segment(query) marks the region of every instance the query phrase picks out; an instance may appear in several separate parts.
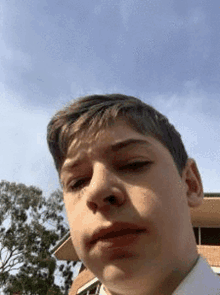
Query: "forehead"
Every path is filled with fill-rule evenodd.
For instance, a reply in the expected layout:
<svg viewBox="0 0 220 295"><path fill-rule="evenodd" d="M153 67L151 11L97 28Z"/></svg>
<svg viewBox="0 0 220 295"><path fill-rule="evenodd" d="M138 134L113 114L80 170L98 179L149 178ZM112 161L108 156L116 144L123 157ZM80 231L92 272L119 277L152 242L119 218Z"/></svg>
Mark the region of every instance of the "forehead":
<svg viewBox="0 0 220 295"><path fill-rule="evenodd" d="M96 150L100 152L104 150L111 151L117 151L126 145L134 143L139 140L140 141L147 141L147 136L141 134L137 131L130 127L125 121L121 120L117 120L115 124L109 127L101 129L94 133L88 134L90 133L84 133L80 136L74 139L70 144L68 149L66 158L73 157L75 153L79 153L85 151L89 153Z"/></svg>
<svg viewBox="0 0 220 295"><path fill-rule="evenodd" d="M141 148L148 148L149 152L160 154L169 153L167 149L156 139L149 135L143 135L131 128L128 124L121 120L120 119L117 123L110 127L103 129L94 136L90 136L83 138L80 140L73 140L69 146L66 158L61 169L61 173L67 170L72 169L72 167L77 166L85 157L93 155L100 157L109 158L113 152L115 158L119 155L125 155L131 151L137 151Z"/></svg>
<svg viewBox="0 0 220 295"><path fill-rule="evenodd" d="M159 139L160 136L155 135L153 131L152 124L149 122L141 123L138 119L134 120L129 117L123 115L119 115L115 117L110 117L110 119L91 122L87 122L86 126L82 126L77 124L72 126L69 130L66 138L62 139L65 141L64 146L65 146L64 159L69 157L69 153L71 149L77 151L82 150L82 148L87 149L92 146L97 149L101 144L101 142L107 144L108 141L118 140L122 139L131 133L135 133L141 136L152 136Z"/></svg>

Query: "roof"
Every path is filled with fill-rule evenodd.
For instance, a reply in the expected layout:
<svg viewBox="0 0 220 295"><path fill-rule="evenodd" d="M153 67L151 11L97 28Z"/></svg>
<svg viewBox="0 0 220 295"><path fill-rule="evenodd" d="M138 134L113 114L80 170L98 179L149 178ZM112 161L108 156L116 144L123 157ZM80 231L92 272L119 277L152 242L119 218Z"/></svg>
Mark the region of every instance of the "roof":
<svg viewBox="0 0 220 295"><path fill-rule="evenodd" d="M190 208L191 213L191 217L192 223L194 227L220 227L220 198L218 197L210 197L212 196L206 197L206 195L201 206L194 208Z"/></svg>
<svg viewBox="0 0 220 295"><path fill-rule="evenodd" d="M215 197L220 198L220 193L208 192L210 193L205 193L204 196L206 198L211 198Z"/></svg>
<svg viewBox="0 0 220 295"><path fill-rule="evenodd" d="M220 248L219 246L201 245L197 245L198 252L204 257L205 257L209 264L213 267L220 267Z"/></svg>
<svg viewBox="0 0 220 295"><path fill-rule="evenodd" d="M54 246L54 247L51 251L52 254L56 252L56 251L61 245L65 243L65 241L67 241L70 236L70 231L66 233L61 239L61 240L57 242L56 246Z"/></svg>

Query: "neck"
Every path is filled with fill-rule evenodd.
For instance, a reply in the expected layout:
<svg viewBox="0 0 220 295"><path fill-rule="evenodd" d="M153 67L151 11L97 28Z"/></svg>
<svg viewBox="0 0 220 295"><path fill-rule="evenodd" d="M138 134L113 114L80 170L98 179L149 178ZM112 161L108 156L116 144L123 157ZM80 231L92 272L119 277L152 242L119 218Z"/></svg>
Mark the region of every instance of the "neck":
<svg viewBox="0 0 220 295"><path fill-rule="evenodd" d="M177 268L170 272L170 274L162 281L160 283L155 290L150 293L146 293L146 295L150 294L153 295L172 295L173 293L176 289L181 283L193 268L197 262L199 258L199 257L198 253L197 256L187 265L183 268Z"/></svg>

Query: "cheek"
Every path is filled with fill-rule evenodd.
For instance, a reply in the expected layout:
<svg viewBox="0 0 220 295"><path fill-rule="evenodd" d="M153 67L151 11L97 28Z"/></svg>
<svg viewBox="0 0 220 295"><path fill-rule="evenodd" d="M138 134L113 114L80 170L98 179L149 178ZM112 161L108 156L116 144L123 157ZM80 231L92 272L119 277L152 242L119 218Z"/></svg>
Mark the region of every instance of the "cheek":
<svg viewBox="0 0 220 295"><path fill-rule="evenodd" d="M71 193L65 193L64 196L64 202L67 214L68 220L70 225L76 221L77 221L77 223L80 218L83 220L83 212L81 207L80 209L80 203L78 202L77 201L76 197L71 195Z"/></svg>
<svg viewBox="0 0 220 295"><path fill-rule="evenodd" d="M74 241L76 241L77 244L80 234L82 222L81 223L82 218L82 214L78 213L81 211L77 210L76 211L76 206L73 205L68 199L69 198L64 198L64 200L67 216L70 229L71 235L72 236Z"/></svg>
<svg viewBox="0 0 220 295"><path fill-rule="evenodd" d="M132 204L139 215L142 218L153 223L162 223L170 220L170 222L176 218L179 219L179 215L183 209L185 203L183 193L183 187L180 178L174 174L175 179L170 178L169 174L161 173L154 173L148 177L146 181L141 184L139 182L138 186L129 189L129 193Z"/></svg>
<svg viewBox="0 0 220 295"><path fill-rule="evenodd" d="M82 239L84 231L83 232L82 226L80 221L77 217L75 218L69 218L69 223L71 236L73 245L76 252L80 258L80 259L84 258L85 250L84 252L83 246Z"/></svg>
<svg viewBox="0 0 220 295"><path fill-rule="evenodd" d="M163 205L165 208L170 206L175 203L177 203L181 204L183 200L184 189L181 178L175 166L169 163L164 163L164 165L161 165L158 170L157 168L150 176L149 182L150 184L150 188L154 194Z"/></svg>
<svg viewBox="0 0 220 295"><path fill-rule="evenodd" d="M138 187L136 186L129 190L130 199L132 204L132 206L134 209L134 215L136 211L136 214L144 221L145 219L147 223L154 223L159 214L162 212L162 205L160 197L158 196L152 188L148 188Z"/></svg>

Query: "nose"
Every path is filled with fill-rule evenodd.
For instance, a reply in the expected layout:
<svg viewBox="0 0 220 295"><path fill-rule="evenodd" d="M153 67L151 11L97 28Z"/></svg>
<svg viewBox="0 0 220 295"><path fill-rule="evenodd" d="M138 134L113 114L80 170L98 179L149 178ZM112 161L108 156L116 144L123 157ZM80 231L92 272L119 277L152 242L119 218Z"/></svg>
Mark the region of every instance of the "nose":
<svg viewBox="0 0 220 295"><path fill-rule="evenodd" d="M87 205L91 210L96 211L100 211L106 209L110 209L110 207L119 207L124 204L125 200L125 192L122 183L119 179L115 172L107 168L104 164L100 163L96 163L93 167L93 171L92 178L90 182L89 186L86 191L87 199Z"/></svg>

